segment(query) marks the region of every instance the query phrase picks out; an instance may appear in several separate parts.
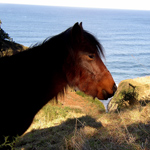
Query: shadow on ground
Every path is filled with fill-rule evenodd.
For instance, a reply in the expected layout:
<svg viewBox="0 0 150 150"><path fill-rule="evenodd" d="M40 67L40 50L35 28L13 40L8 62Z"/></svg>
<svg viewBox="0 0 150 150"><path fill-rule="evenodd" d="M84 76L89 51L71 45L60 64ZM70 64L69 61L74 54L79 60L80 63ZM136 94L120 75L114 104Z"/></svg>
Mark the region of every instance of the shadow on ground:
<svg viewBox="0 0 150 150"><path fill-rule="evenodd" d="M15 149L17 150L21 149L25 150L27 149L36 150L45 149L43 150L58 149L65 149L65 145L66 139L68 139L74 134L75 130L80 130L78 129L82 128L86 126L89 126L93 128L98 128L102 127L102 124L100 122L96 122L96 120L95 119L90 117L91 116L84 116L77 119L69 119L61 124L57 126L52 127L43 129L35 130L26 134L22 137L19 140L16 144L16 145Z"/></svg>

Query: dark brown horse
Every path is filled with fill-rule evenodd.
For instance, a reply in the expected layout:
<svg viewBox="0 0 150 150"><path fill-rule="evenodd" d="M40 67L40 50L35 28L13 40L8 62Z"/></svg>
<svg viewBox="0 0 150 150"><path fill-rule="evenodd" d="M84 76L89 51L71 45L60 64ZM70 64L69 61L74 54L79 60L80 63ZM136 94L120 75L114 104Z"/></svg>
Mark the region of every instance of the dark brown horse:
<svg viewBox="0 0 150 150"><path fill-rule="evenodd" d="M96 97L102 100L107 99L113 95L116 90L116 86L114 81L110 73L102 61L100 56L103 56L103 50L101 44L97 41L95 37L86 31L82 27L82 23L77 23L73 26L62 33L44 41L42 44L36 45L28 50L14 55L9 57L4 57L0 59L0 135L14 135L18 134L20 135L24 133L30 125L36 113L50 100L55 97L60 93L63 93L64 89L68 85L72 87L78 87L82 91L94 97Z"/></svg>

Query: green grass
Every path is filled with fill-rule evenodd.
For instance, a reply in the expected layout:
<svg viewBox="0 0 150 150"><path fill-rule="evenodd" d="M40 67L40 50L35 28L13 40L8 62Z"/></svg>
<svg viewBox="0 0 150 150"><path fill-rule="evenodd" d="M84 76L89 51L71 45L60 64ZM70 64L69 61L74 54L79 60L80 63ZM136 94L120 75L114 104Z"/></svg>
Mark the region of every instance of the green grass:
<svg viewBox="0 0 150 150"><path fill-rule="evenodd" d="M62 104L58 103L60 104L55 104L49 103L49 105L45 105L42 110L43 112L43 114L47 120L51 121L55 119L58 119L60 116L64 118L68 115L68 112L76 113L80 113L82 112L81 109L72 108L68 107L62 107Z"/></svg>
<svg viewBox="0 0 150 150"><path fill-rule="evenodd" d="M76 93L81 96L85 98L90 104L93 104L98 107L101 111L105 111L105 108L102 102L96 98L94 99L90 96L86 95L84 92L78 91Z"/></svg>
<svg viewBox="0 0 150 150"><path fill-rule="evenodd" d="M0 149L13 150L14 150L15 143L18 141L19 136L13 137L12 137L7 136L2 139L5 141L1 142L3 141L0 141Z"/></svg>

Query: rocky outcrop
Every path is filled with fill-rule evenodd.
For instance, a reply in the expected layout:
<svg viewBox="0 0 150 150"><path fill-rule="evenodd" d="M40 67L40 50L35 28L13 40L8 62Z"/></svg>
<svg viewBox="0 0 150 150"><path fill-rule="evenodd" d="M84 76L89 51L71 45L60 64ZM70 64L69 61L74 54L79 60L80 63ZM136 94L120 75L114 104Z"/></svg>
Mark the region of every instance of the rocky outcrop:
<svg viewBox="0 0 150 150"><path fill-rule="evenodd" d="M108 111L110 112L122 109L139 104L144 105L146 105L149 101L150 103L150 76L145 76L147 77L143 77L132 79L130 79L124 80L120 82L117 90L114 96L110 101L107 107Z"/></svg>

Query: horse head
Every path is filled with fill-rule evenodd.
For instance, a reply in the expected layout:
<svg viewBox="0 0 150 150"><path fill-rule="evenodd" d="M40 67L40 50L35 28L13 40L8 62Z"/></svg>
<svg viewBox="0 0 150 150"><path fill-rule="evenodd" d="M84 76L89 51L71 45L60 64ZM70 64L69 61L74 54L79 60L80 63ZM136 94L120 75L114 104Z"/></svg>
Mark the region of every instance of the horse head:
<svg viewBox="0 0 150 150"><path fill-rule="evenodd" d="M76 23L69 31L70 31L71 46L70 54L67 59L67 63L66 66L67 70L71 70L67 72L66 73L66 74L69 85L77 87L82 91L89 95L90 95L95 98L96 97L102 100L106 99L105 100L114 95L114 94L117 89L116 85L109 71L104 64L101 58L104 57L103 49L102 46L95 37L91 34L84 30L81 22L80 24Z"/></svg>

